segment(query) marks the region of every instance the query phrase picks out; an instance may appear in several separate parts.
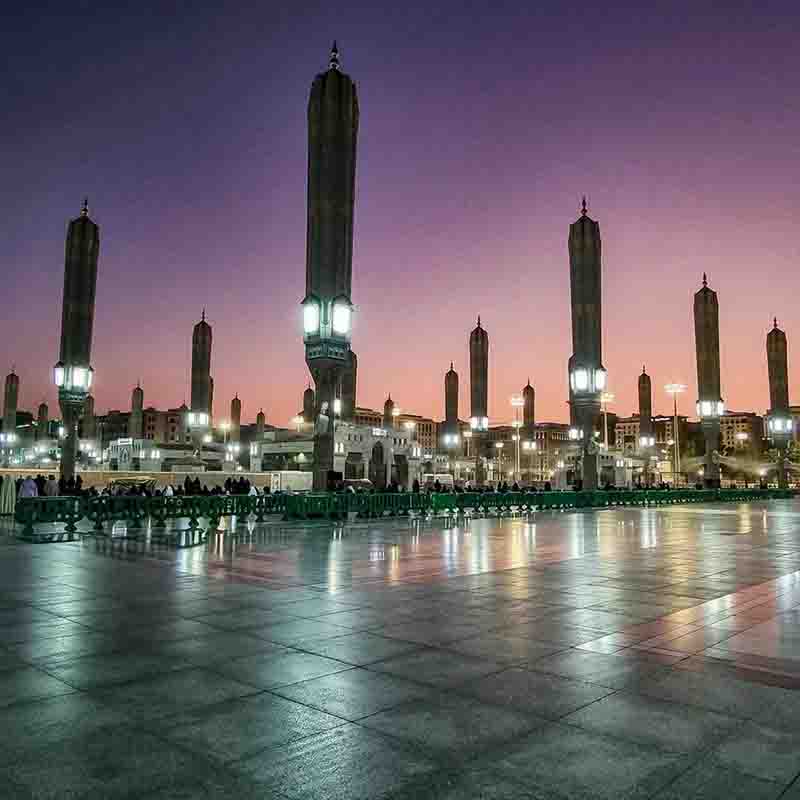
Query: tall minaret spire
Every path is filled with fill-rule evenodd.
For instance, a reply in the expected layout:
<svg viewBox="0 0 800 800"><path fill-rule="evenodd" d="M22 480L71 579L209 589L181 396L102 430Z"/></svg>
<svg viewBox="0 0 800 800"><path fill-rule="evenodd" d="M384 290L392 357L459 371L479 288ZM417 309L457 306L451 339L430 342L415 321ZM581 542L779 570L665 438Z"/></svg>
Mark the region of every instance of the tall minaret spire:
<svg viewBox="0 0 800 800"><path fill-rule="evenodd" d="M303 332L306 361L314 381L316 411L327 408L329 415L338 399L346 416L355 408L356 359L351 353L352 263L356 160L359 116L356 85L340 68L338 45L333 41L328 70L316 76L312 85L307 109L308 135L307 232L305 295L303 299ZM316 491L327 489L334 466L333 426L315 428L313 485ZM387 475L376 475L377 488L385 487Z"/></svg>

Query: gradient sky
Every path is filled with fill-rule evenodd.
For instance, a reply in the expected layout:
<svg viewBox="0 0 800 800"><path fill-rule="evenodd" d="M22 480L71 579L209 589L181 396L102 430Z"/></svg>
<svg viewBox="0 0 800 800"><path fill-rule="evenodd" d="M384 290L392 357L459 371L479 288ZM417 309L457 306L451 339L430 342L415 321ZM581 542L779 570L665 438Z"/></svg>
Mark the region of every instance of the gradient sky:
<svg viewBox="0 0 800 800"><path fill-rule="evenodd" d="M604 359L620 415L635 411L636 378L643 362L653 378L655 412L670 409L662 384L677 379L690 385L680 405L688 413L696 397L691 300L705 270L720 299L723 395L729 408L763 411L769 403L764 338L776 314L789 339L791 396L798 402L800 368L791 369L798 337L800 161L800 53L796 2L668 2L652 4L442 3L87 3L18 4L0 29L0 78L5 118L0 133L3 263L0 364L21 374L21 408L56 399L49 381L58 350L65 227L87 194L102 236L93 352L97 410L129 407L131 387L141 378L146 405L175 406L187 398L191 328L205 305L214 336L215 413L225 417L235 391L249 422L263 405L270 423L285 424L298 408L306 380L299 309L305 272L306 106L311 81L326 65L331 39L338 38L343 68L357 82L361 110L353 274L360 405L380 407L388 391L403 409L442 418L444 373L453 359L461 378L461 415L468 416L468 334L479 313L490 337L490 416L497 421L511 419L509 398L530 377L537 390L537 419L567 420L566 361L571 351L566 237L584 192L604 239Z"/></svg>

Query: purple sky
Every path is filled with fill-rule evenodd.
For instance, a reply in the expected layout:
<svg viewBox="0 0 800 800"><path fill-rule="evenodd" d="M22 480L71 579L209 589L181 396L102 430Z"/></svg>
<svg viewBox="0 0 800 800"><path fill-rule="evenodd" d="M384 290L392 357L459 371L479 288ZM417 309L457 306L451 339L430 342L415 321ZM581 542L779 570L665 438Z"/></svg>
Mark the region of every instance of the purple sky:
<svg viewBox="0 0 800 800"><path fill-rule="evenodd" d="M490 337L490 415L494 421L511 419L510 397L530 377L537 390L537 419L566 420L566 361L571 351L566 237L584 192L601 227L604 249L604 358L621 415L634 411L637 374L644 362L653 378L655 412L670 408L662 384L677 380L690 384L680 406L690 412L696 397L691 301L704 270L720 299L723 395L729 408L765 410L768 400L764 338L776 314L789 339L791 396L796 402L800 370L791 370L798 337L800 136L798 9L793 3L638 3L625 7L444 2L437 4L269 4L233 12L231 4L56 4L21 7L0 34L4 123L0 130L0 187L4 249L0 360L4 372L14 361L21 378L21 407L56 401L49 380L58 349L65 226L86 193L102 236L93 354L97 408L128 407L131 389L140 377L147 405L174 406L187 399L191 329L204 305L214 330L215 412L221 419L238 391L248 422L263 405L269 422L282 425L297 411L306 380L298 304L305 291L306 102L312 78L325 66L331 39L338 38L343 68L357 81L361 111L353 275L354 347L359 357L359 404L379 408L388 391L405 410L442 417L444 373L453 359L461 378L461 414L468 416L468 336L479 312Z"/></svg>

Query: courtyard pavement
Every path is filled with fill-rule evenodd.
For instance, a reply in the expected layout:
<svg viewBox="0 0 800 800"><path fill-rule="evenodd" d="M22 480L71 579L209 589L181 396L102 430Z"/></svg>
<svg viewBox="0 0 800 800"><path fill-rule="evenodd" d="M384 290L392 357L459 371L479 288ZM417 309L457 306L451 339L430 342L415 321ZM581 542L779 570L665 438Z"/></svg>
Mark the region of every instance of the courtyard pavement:
<svg viewBox="0 0 800 800"><path fill-rule="evenodd" d="M278 798L448 800L531 798L800 798L800 501L536 514L521 518L241 526L200 548L177 550L129 540L30 545L12 539L8 520L0 525L0 798Z"/></svg>

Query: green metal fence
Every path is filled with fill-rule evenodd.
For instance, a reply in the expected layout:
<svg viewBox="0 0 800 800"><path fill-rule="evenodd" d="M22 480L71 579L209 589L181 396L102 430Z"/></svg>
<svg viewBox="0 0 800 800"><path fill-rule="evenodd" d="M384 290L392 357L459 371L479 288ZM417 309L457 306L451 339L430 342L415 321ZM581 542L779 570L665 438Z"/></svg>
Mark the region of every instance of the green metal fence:
<svg viewBox="0 0 800 800"><path fill-rule="evenodd" d="M79 523L86 519L91 525L91 532L101 536L109 524L123 523L132 528L142 527L149 522L154 533L165 538L177 538L170 524L179 520L186 520L185 530L192 532L218 529L221 518L235 516L246 518L254 516L256 522L263 522L268 515L285 514L287 495L270 494L258 496L243 495L179 496L142 497L138 496L61 497L22 498L16 502L15 518L21 527L20 537L30 541L60 541L76 539Z"/></svg>
<svg viewBox="0 0 800 800"><path fill-rule="evenodd" d="M327 519L342 520L354 515L361 518L379 518L387 516L456 514L469 512L478 515L628 506L649 506L709 502L743 502L793 497L794 491L773 489L689 489L679 490L508 492L504 493L377 493L373 494L325 493L249 496L97 497L24 498L17 502L15 517L21 528L21 538L33 541L70 540L76 537L79 523L87 519L94 534L103 535L110 524L122 522L131 528L151 527L153 533L169 538L171 521L186 520L181 530L192 533L218 529L221 518L233 516L263 522L268 515L282 515L285 520Z"/></svg>

